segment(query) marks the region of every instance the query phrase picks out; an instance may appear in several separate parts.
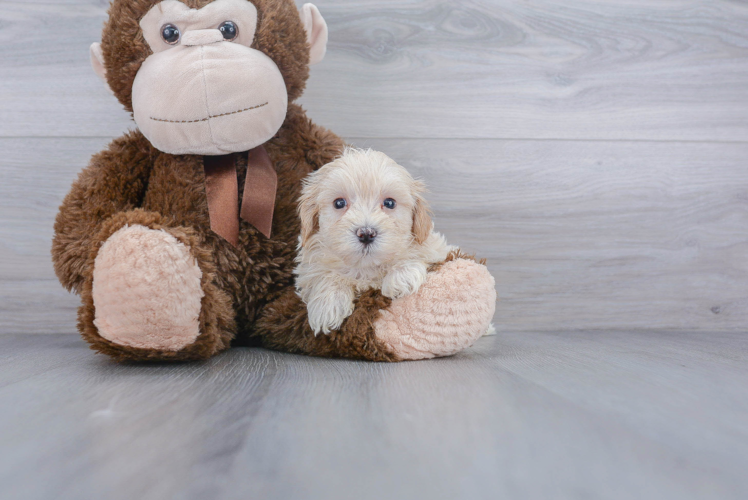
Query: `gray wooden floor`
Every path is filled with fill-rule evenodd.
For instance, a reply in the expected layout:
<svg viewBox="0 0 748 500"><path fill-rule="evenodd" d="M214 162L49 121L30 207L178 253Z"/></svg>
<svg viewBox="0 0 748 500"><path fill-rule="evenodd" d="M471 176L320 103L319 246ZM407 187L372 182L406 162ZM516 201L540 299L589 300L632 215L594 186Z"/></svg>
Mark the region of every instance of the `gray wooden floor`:
<svg viewBox="0 0 748 500"><path fill-rule="evenodd" d="M74 335L0 335L0 497L10 499L168 499L420 499L748 499L748 397L748 337L740 333L611 331L501 334L480 340L475 347L455 357L426 362L383 364L317 359L253 349L234 349L202 365L118 366L86 349Z"/></svg>
<svg viewBox="0 0 748 500"><path fill-rule="evenodd" d="M487 258L501 297L494 321L499 334L450 359L391 365L312 359L252 349L235 349L207 363L175 366L118 366L92 353L74 333L77 298L64 292L53 275L49 250L55 212L72 181L91 156L134 124L90 70L87 47L99 38L108 0L0 0L0 363L0 499L9 498L300 498L653 498L748 498L748 269L748 2L731 0L316 0L331 29L327 58L313 72L302 102L312 118L357 145L381 149L428 182L438 227L451 242Z"/></svg>

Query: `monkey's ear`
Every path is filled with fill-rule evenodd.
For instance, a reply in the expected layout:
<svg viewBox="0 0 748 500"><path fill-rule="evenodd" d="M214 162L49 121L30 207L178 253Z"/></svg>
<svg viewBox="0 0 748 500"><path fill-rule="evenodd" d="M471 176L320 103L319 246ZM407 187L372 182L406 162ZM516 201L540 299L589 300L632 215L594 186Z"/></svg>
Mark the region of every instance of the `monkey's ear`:
<svg viewBox="0 0 748 500"><path fill-rule="evenodd" d="M433 223L431 217L431 211L429 206L422 193L426 190L424 185L416 180L415 198L415 202L413 210L412 233L415 240L418 244L423 244L428 238L433 228Z"/></svg>
<svg viewBox="0 0 748 500"><path fill-rule="evenodd" d="M104 60L102 48L100 42L95 42L90 47L90 57L92 66L94 71L105 84L110 93L114 94L114 93L109 86L106 76L106 70L104 64Z"/></svg>
<svg viewBox="0 0 748 500"><path fill-rule="evenodd" d="M307 40L310 47L310 64L315 64L321 61L325 56L328 37L328 27L317 7L310 3L305 3L301 10L301 17L307 36Z"/></svg>
<svg viewBox="0 0 748 500"><path fill-rule="evenodd" d="M100 42L95 42L90 47L90 57L92 66L95 73L107 84L106 75L106 70L104 64L104 60L102 48Z"/></svg>

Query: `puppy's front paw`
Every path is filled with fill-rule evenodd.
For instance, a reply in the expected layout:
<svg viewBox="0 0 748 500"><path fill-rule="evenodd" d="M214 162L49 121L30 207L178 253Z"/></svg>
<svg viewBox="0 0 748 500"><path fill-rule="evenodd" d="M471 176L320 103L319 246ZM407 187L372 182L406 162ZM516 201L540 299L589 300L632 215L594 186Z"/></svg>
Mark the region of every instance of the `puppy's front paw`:
<svg viewBox="0 0 748 500"><path fill-rule="evenodd" d="M418 262L416 263L409 263L405 265L394 268L386 275L383 281L381 290L383 295L392 299L395 299L409 295L417 291L427 278L427 268L425 263Z"/></svg>
<svg viewBox="0 0 748 500"><path fill-rule="evenodd" d="M329 295L312 299L307 305L308 317L309 323L316 336L320 332L327 334L339 328L344 320L353 313L354 308L353 299L353 293L341 290L332 292Z"/></svg>

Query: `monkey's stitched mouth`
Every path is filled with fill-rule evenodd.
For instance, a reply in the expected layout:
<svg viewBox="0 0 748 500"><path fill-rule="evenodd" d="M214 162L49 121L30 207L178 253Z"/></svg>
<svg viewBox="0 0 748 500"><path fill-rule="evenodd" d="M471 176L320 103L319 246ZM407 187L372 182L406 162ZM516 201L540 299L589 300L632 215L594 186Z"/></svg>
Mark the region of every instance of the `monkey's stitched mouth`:
<svg viewBox="0 0 748 500"><path fill-rule="evenodd" d="M265 103L235 111L216 115L211 115L205 118L194 120L183 120L181 121L177 120L159 119L161 118L150 117L151 120L159 122L176 123L194 123L208 121L209 119L242 113L248 111L262 107L268 105L268 102Z"/></svg>

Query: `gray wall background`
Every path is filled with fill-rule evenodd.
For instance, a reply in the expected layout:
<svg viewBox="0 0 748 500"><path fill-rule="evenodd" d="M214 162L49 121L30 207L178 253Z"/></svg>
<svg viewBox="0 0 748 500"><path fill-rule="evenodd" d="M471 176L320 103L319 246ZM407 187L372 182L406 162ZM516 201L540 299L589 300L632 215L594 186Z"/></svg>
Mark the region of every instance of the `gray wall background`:
<svg viewBox="0 0 748 500"><path fill-rule="evenodd" d="M302 102L313 119L357 145L381 149L428 182L438 227L451 242L487 258L500 295L495 321L499 331L611 329L745 330L748 318L748 3L741 0L637 0L601 1L317 0L331 30L327 56L313 71ZM58 204L90 157L134 124L89 68L88 46L99 38L108 2L104 0L0 1L0 310L0 333L73 333L78 298L67 294L56 281L48 254Z"/></svg>

